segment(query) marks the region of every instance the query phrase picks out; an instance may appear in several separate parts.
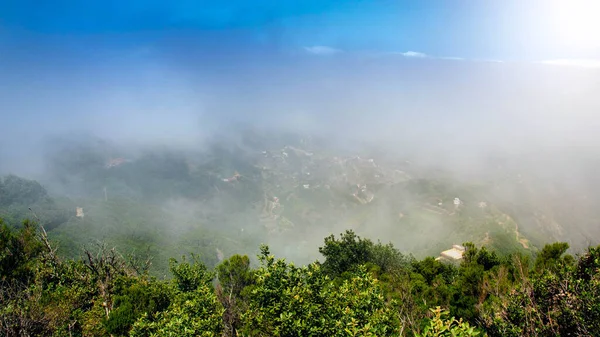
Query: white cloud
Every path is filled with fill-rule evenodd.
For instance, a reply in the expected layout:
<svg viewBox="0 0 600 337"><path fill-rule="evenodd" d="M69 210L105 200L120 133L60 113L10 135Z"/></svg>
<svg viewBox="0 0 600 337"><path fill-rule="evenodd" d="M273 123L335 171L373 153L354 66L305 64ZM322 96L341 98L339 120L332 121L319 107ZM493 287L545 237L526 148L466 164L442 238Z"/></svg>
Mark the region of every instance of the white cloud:
<svg viewBox="0 0 600 337"><path fill-rule="evenodd" d="M428 57L428 55L424 53L413 51L409 51L400 53L402 55L406 57L423 58Z"/></svg>
<svg viewBox="0 0 600 337"><path fill-rule="evenodd" d="M447 60L464 61L465 59L461 57L439 57L440 59Z"/></svg>
<svg viewBox="0 0 600 337"><path fill-rule="evenodd" d="M590 68L600 68L600 59L556 59L552 60L544 60L539 62L543 64L562 66L570 66Z"/></svg>
<svg viewBox="0 0 600 337"><path fill-rule="evenodd" d="M485 59L467 58L455 56L441 56L431 55L424 53L416 51L408 51L404 52L393 52L373 53L368 56L375 57L380 57L401 56L407 58L419 59L440 60L456 61L473 62L478 62L501 63L505 63L505 61L496 59Z"/></svg>
<svg viewBox="0 0 600 337"><path fill-rule="evenodd" d="M428 55L424 53L415 51L408 51L404 52L392 52L376 53L372 55L378 57L391 56L402 56L408 58L437 58Z"/></svg>
<svg viewBox="0 0 600 337"><path fill-rule="evenodd" d="M330 55L337 54L342 52L342 50L334 48L327 46L312 46L310 47L304 47L304 50L309 53L317 55Z"/></svg>
<svg viewBox="0 0 600 337"><path fill-rule="evenodd" d="M481 62L498 63L505 63L505 61L496 59L471 59L471 61L476 62Z"/></svg>

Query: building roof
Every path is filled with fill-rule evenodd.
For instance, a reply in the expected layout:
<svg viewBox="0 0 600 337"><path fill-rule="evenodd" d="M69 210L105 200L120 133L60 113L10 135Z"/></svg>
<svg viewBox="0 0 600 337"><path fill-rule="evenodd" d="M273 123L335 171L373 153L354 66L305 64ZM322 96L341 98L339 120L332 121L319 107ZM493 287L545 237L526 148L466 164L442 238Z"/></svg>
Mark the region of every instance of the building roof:
<svg viewBox="0 0 600 337"><path fill-rule="evenodd" d="M84 215L83 208L79 207L77 207L76 210L76 217L84 217Z"/></svg>
<svg viewBox="0 0 600 337"><path fill-rule="evenodd" d="M454 248L441 252L441 256L449 259L456 260L462 259L464 251L460 249Z"/></svg>

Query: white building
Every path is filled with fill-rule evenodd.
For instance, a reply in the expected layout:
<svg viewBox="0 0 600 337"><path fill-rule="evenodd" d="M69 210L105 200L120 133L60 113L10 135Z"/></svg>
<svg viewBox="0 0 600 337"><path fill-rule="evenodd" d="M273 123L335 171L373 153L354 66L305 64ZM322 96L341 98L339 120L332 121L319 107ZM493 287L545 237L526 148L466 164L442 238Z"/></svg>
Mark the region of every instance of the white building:
<svg viewBox="0 0 600 337"><path fill-rule="evenodd" d="M451 249L441 252L440 257L436 258L438 261L443 259L451 261L460 261L463 257L463 255L466 249L464 246L460 245L453 245Z"/></svg>
<svg viewBox="0 0 600 337"><path fill-rule="evenodd" d="M79 207L77 207L76 210L76 217L81 218L85 217L84 216L83 208Z"/></svg>

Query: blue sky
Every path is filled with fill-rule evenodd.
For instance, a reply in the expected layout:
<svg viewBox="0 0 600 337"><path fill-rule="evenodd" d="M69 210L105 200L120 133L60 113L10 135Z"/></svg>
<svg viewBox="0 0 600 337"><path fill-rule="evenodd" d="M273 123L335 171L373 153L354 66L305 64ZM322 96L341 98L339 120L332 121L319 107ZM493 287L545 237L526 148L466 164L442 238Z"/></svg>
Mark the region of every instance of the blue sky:
<svg viewBox="0 0 600 337"><path fill-rule="evenodd" d="M0 0L0 172L7 151L27 161L46 135L79 132L120 139L190 143L233 119L274 126L300 127L334 133L341 138L361 132L364 137L380 136L397 141L396 134L411 135L420 142L433 142L443 135L463 135L463 142L498 142L517 123L523 136L531 137L531 129L552 140L564 135L595 135L597 123L598 69L600 65L599 0L504 0L500 1L433 0L398 1L384 0L356 1L337 0L179 1L54 0ZM17 147L10 140L27 135ZM520 143L519 138L511 137L511 143ZM22 150L28 141L30 151Z"/></svg>
<svg viewBox="0 0 600 337"><path fill-rule="evenodd" d="M414 51L434 56L479 59L524 60L576 58L595 58L600 56L596 40L574 46L568 46L555 38L555 21L545 11L552 0L519 1L515 0L491 1L447 0L407 1L376 0L366 1L328 0L305 0L301 1L279 0L234 1L204 0L163 1L69 0L1 0L0 5L0 38L63 47L72 52L77 49L116 49L135 46L142 48L158 46L179 36L186 36L197 45L240 53L261 50L271 52L290 52L306 47L323 46L347 52L401 52Z"/></svg>

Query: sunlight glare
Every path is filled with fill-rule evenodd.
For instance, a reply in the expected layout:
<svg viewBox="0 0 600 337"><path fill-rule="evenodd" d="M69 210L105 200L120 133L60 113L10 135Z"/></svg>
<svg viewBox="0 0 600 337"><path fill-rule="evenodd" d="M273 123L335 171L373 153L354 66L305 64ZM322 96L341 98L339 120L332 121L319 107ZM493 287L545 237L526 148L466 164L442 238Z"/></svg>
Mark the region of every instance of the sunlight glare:
<svg viewBox="0 0 600 337"><path fill-rule="evenodd" d="M557 39L554 41L564 47L581 48L600 47L600 10L600 1L596 0L555 0L548 3L550 7L550 15L545 19L551 19L550 24L552 28L552 36Z"/></svg>

